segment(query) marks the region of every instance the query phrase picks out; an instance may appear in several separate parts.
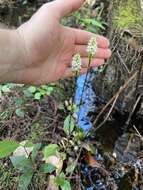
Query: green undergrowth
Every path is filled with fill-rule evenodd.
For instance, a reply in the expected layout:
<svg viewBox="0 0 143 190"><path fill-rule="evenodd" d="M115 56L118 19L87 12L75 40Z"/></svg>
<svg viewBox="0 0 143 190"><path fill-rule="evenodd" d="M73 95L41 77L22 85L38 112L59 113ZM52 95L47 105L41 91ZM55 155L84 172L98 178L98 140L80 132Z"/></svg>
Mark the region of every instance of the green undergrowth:
<svg viewBox="0 0 143 190"><path fill-rule="evenodd" d="M140 3L135 0L128 0L126 1L120 1L120 3L118 7L114 13L114 23L117 27L121 29L129 28L142 27L143 29L143 17L141 9L139 5L139 4Z"/></svg>

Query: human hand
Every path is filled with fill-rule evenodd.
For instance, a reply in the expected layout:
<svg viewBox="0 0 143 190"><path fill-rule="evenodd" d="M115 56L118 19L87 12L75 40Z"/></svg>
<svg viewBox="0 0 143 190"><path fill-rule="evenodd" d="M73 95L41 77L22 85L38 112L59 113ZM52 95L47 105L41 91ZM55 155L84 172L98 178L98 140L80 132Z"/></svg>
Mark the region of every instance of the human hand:
<svg viewBox="0 0 143 190"><path fill-rule="evenodd" d="M81 74L87 72L88 56L86 50L87 44L89 40L93 35L92 33L77 29L75 29L63 26L60 23L61 18L68 15L79 8L80 8L84 1L84 0L57 0L50 3L47 3L42 6L29 21L22 25L16 30L20 36L20 40L23 44L23 48L26 59L22 68L22 69L17 72L17 81L24 83L41 84L55 81L62 78L73 76L71 65L72 58L75 53L80 53L82 58L82 62L83 66L81 70ZM108 48L109 46L109 42L106 38L97 35L97 41L98 47L97 51L96 56L92 62L91 66L96 67L104 64L105 60L111 56L111 52Z"/></svg>

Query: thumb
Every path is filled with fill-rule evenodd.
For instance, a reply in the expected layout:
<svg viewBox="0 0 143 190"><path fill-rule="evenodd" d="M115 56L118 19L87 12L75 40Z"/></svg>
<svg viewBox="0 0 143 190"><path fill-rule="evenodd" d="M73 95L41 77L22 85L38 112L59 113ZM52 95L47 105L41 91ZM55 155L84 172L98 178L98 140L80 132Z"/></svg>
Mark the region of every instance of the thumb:
<svg viewBox="0 0 143 190"><path fill-rule="evenodd" d="M54 10L58 13L60 18L61 18L68 15L69 14L77 10L81 7L85 0L57 0L52 3L55 5L55 9L57 10Z"/></svg>

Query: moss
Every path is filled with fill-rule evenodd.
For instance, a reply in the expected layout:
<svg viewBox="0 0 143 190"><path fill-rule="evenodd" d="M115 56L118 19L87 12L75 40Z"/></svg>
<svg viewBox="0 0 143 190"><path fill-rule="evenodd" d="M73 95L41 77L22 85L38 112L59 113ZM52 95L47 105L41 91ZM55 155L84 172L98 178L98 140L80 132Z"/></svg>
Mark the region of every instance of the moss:
<svg viewBox="0 0 143 190"><path fill-rule="evenodd" d="M120 2L120 3L117 9L114 14L114 23L118 28L122 29L126 28L130 28L139 27L143 25L142 22L143 24L143 18L139 5L136 0L126 0L128 1Z"/></svg>

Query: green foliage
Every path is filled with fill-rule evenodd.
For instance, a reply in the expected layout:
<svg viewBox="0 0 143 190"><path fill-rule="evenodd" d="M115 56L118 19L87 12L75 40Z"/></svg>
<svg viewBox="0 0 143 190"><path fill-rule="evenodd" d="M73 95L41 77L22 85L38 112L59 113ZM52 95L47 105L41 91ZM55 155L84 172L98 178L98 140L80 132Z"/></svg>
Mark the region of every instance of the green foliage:
<svg viewBox="0 0 143 190"><path fill-rule="evenodd" d="M71 186L69 182L69 180L68 182L65 178L65 174L63 173L62 172L59 176L55 177L55 181L54 179L55 184L61 188L63 190L71 190Z"/></svg>
<svg viewBox="0 0 143 190"><path fill-rule="evenodd" d="M22 109L18 108L17 108L15 112L18 117L24 118L25 114L25 113Z"/></svg>
<svg viewBox="0 0 143 190"><path fill-rule="evenodd" d="M35 144L32 152L31 157L32 162L35 162L36 158L37 155L39 150L40 150L41 146L41 143L36 143L38 144Z"/></svg>
<svg viewBox="0 0 143 190"><path fill-rule="evenodd" d="M105 25L105 23L101 21L96 19L97 18L88 18L84 16L79 12L76 12L74 15L74 16L79 23L81 25L85 27L85 29L91 32L95 33L100 29L105 30L104 23Z"/></svg>
<svg viewBox="0 0 143 190"><path fill-rule="evenodd" d="M14 156L10 158L12 163L15 168L20 170L25 173L26 172L30 171L28 170L32 171L33 170L32 165L32 164L31 160L27 158L24 156Z"/></svg>
<svg viewBox="0 0 143 190"><path fill-rule="evenodd" d="M0 141L0 158L3 158L10 155L18 146L19 148L19 144L17 142L10 140L3 140L5 141Z"/></svg>
<svg viewBox="0 0 143 190"><path fill-rule="evenodd" d="M52 95L50 94L54 91L54 87L51 85L43 85L40 87L32 86L28 87L25 91L24 89L24 94L28 97L34 97L35 100L39 100L44 97L48 95Z"/></svg>
<svg viewBox="0 0 143 190"><path fill-rule="evenodd" d="M72 116L68 115L70 116L67 116L64 122L64 132L68 135L70 135L73 131L75 127L75 120Z"/></svg>
<svg viewBox="0 0 143 190"><path fill-rule="evenodd" d="M140 9L138 5L137 1L133 0L126 0L128 1L124 1L121 3L120 4L116 12L115 11L114 21L117 26L122 29L126 28L135 27L138 25L140 25L141 26L143 21L143 17L140 11Z"/></svg>
<svg viewBox="0 0 143 190"><path fill-rule="evenodd" d="M29 136L29 140L33 142L35 142L39 141L39 138L40 140L44 132L44 130L42 125L38 123L34 123L31 128L31 132Z"/></svg>
<svg viewBox="0 0 143 190"><path fill-rule="evenodd" d="M51 164L43 164L40 169L40 172L52 174L51 173L56 170L56 167Z"/></svg>
<svg viewBox="0 0 143 190"><path fill-rule="evenodd" d="M11 91L11 89L16 85L9 83L1 85L0 86L0 98L2 95L2 93L7 93Z"/></svg>
<svg viewBox="0 0 143 190"><path fill-rule="evenodd" d="M77 164L75 160L74 162L73 160L69 163L68 164L68 165L66 169L66 173L68 174L72 173L75 169Z"/></svg>
<svg viewBox="0 0 143 190"><path fill-rule="evenodd" d="M59 148L60 147L56 144L49 144L49 145L45 147L43 151L44 157L44 159L46 159L50 156L55 155Z"/></svg>
<svg viewBox="0 0 143 190"><path fill-rule="evenodd" d="M24 173L20 176L19 180L18 189L19 190L27 190L28 187L31 181L33 176L33 172L32 171L28 171Z"/></svg>

